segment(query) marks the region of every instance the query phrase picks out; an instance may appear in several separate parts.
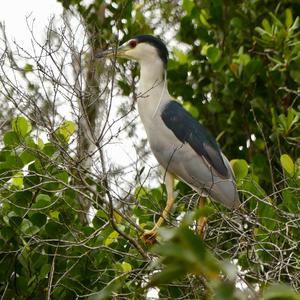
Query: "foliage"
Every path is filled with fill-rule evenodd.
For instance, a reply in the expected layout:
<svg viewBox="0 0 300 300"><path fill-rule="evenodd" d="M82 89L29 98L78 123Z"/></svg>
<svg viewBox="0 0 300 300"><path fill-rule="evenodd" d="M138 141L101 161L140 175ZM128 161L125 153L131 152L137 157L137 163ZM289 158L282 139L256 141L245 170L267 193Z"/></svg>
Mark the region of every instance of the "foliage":
<svg viewBox="0 0 300 300"><path fill-rule="evenodd" d="M16 297L20 299L27 299L32 296L36 299L45 299L46 294L55 299L72 299L81 294L92 294L101 291L101 299L107 298L113 291L121 289L125 292L133 292L134 284L122 288L124 282L138 275L138 270L146 263L132 250L128 241L121 238L118 232L114 230L109 221L109 216L105 208L100 209L93 219L91 226L86 226L81 223L77 213L81 208L75 197L75 193L82 193L88 200L93 202L95 208L100 208L97 189L92 196L91 191L74 185L75 169L66 168L67 153L58 147L67 144L71 137L74 125L71 121L66 121L55 131L60 133L59 139L42 143L35 139L32 132L27 132L31 125L25 118L17 117L12 122L12 131L7 132L4 137L5 145L0 152L1 176L1 219L0 224L1 264L0 279L2 283L2 292L5 292L5 299ZM95 182L96 178L90 178L89 183Z"/></svg>
<svg viewBox="0 0 300 300"><path fill-rule="evenodd" d="M64 68L60 69L58 75L39 59L27 61L22 69L16 67L16 61L7 53L10 65L24 80L27 87L22 90L20 82L14 85L1 62L1 96L18 112L10 122L5 122L0 152L0 287L2 299L145 299L155 292L162 299L299 299L300 223L300 125L299 87L300 81L299 3L290 0L272 1L201 1L183 0L181 5L168 1L145 3L141 1L93 2L87 5L81 0L60 0L65 9L78 12L88 34L88 42L92 51L100 47L105 48L116 41L121 42L138 33L174 33L179 46L172 49L168 67L169 89L190 112L212 131L228 157L235 173L243 204L241 210L230 212L218 204L210 203L204 208L196 209L196 196L184 183L178 183L176 187L176 205L165 227L160 231L158 244L151 248L144 244L140 238L143 230L151 227L162 211L166 201L165 187L149 188L143 184L146 166L137 167L133 189L120 193L112 183L114 176L121 176L121 171L107 170L103 150L112 137L107 135L110 129L108 120L103 119L98 133L90 134L82 130L81 122L86 116L86 111L70 120L60 117L57 97L74 105L73 97L83 101L93 94L90 89L79 89L79 80L69 81ZM111 97L117 91L132 96L132 106L136 100L135 85L138 72L136 66L130 68L123 62L117 66L120 76L110 70L100 77L101 96L109 113ZM94 148L87 155L93 162L92 167L86 167L75 150L83 134L92 141ZM204 214L208 219L206 235L202 241L195 233L197 219ZM87 77L97 69L101 74L99 65L91 63L82 49L78 55L82 64L93 65ZM53 56L62 51L59 47L48 52L46 44L41 47L44 55L59 63ZM37 101L43 99L50 109L45 112ZM107 76L117 83L115 89L107 84ZM125 127L134 135L134 123L127 123ZM62 35L60 40L67 44L68 35ZM63 56L62 65L69 65L67 57ZM35 73L40 81L30 79ZM124 116L132 112L121 110ZM44 83L51 81L51 88ZM98 81L86 81L97 85ZM59 40L57 31L54 39Z"/></svg>

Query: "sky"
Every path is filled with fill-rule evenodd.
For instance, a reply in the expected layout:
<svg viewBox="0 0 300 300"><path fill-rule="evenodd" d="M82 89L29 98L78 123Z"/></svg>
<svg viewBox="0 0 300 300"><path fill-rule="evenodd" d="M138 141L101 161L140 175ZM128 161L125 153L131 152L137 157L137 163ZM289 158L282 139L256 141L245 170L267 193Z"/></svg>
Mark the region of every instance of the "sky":
<svg viewBox="0 0 300 300"><path fill-rule="evenodd" d="M15 39L24 45L30 45L30 35L27 29L26 21L26 17L32 17L32 19L35 19L36 28L44 28L49 21L50 18L54 15L59 15L62 11L62 5L55 0L28 0L24 1L20 0L12 0L8 1L2 0L0 12L0 21L5 23L7 35Z"/></svg>
<svg viewBox="0 0 300 300"><path fill-rule="evenodd" d="M34 20L34 33L38 40L42 40L45 35L46 28L50 20L53 16L57 16L57 20L63 11L62 5L55 0L32 0L20 1L12 0L8 1L2 0L0 12L0 22L5 24L6 34L10 42L15 41L25 49L31 49L31 35L27 23L28 19L31 26ZM120 135L109 145L105 149L108 165L116 165L120 167L127 166L136 159L136 154L133 146L134 140L129 140L126 133L125 135ZM131 170L131 175L126 171L128 178L123 178L124 183L126 181L130 182L135 175L136 170ZM150 165L149 168L158 164L153 157L149 160ZM140 138L145 138L144 130L141 129ZM64 117L68 118L70 116L66 110ZM116 114L118 104L113 108ZM115 103L120 103L120 99L115 99Z"/></svg>

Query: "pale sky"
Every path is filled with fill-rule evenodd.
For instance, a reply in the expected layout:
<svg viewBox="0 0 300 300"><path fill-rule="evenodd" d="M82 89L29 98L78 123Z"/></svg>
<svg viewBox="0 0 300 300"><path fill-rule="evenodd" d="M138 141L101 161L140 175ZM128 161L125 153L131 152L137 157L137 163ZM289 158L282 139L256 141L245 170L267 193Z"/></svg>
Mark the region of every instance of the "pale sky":
<svg viewBox="0 0 300 300"><path fill-rule="evenodd" d="M31 41L31 35L26 23L26 18L28 18L31 25L34 19L34 25L33 27L35 35L38 39L42 40L49 21L53 16L57 16L59 18L63 11L62 4L54 0L25 0L27 1L15 0L1 0L0 18L0 22L4 22L7 36L10 42L14 40L25 49L29 50L32 48ZM135 151L133 146L134 140L128 138L126 133L120 135L109 145L105 148L107 157L108 164L123 166L126 166L136 159ZM157 164L156 160L152 157L149 162L152 166ZM145 135L144 130L140 127L141 131L139 137L144 139ZM128 179L134 176L135 170L132 169L133 173L129 174ZM113 108L116 111L119 104ZM120 101L120 99L116 99L115 103ZM66 112L66 116L68 119L68 113ZM123 179L124 183L126 180L124 177Z"/></svg>
<svg viewBox="0 0 300 300"><path fill-rule="evenodd" d="M30 41L30 35L27 29L26 21L26 17L31 16L30 20L35 19L36 28L44 28L48 23L51 16L55 15L59 15L62 11L62 5L55 0L28 0L24 1L20 0L2 0L0 12L0 21L5 23L7 35L11 37L16 39L20 44L24 45L29 45Z"/></svg>

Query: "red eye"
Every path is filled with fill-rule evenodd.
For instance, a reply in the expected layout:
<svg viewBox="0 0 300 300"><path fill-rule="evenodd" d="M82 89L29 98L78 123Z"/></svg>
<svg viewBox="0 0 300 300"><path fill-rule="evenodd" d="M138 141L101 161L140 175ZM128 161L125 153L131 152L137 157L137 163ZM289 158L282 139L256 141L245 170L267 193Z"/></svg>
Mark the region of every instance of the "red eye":
<svg viewBox="0 0 300 300"><path fill-rule="evenodd" d="M137 41L136 40L132 40L129 42L129 46L132 48L135 48L137 44Z"/></svg>

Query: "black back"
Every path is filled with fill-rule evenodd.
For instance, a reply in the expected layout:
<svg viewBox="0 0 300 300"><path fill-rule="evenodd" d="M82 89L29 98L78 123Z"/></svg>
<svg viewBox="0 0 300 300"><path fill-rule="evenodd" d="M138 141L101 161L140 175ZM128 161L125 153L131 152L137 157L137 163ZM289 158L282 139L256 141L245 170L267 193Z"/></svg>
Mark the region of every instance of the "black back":
<svg viewBox="0 0 300 300"><path fill-rule="evenodd" d="M223 177L228 178L229 174L228 168L226 166L222 157L220 149L218 145L213 137L208 130L193 118L178 102L174 101L170 101L165 107L161 115L162 119L167 127L172 130L176 137L183 143L188 143L198 155L203 156L208 163L215 169L215 171Z"/></svg>
<svg viewBox="0 0 300 300"><path fill-rule="evenodd" d="M148 43L157 49L157 50L159 56L162 60L164 64L165 68L166 68L168 60L169 53L167 48L161 39L155 37L151 35L138 35L134 37L138 42L139 43Z"/></svg>

